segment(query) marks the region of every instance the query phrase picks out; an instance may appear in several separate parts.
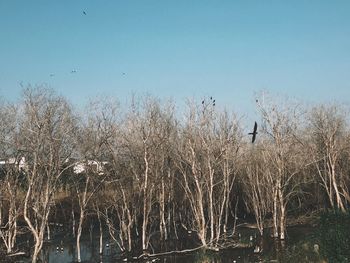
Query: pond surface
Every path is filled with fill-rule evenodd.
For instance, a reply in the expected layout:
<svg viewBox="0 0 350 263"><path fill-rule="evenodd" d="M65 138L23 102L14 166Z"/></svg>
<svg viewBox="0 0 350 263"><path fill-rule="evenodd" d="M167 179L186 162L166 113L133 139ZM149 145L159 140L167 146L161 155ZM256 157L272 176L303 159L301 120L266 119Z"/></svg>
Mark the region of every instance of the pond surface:
<svg viewBox="0 0 350 263"><path fill-rule="evenodd" d="M262 253L254 253L254 247L258 241L255 240L256 232L254 229L248 229L244 228L237 230L241 235L242 242L249 242L251 235L253 238L253 246L248 248L238 248L226 249L219 252L211 252L203 253L203 251L184 255L176 255L157 258L156 261L148 260L142 262L177 263L210 263L255 262L261 262L268 254L268 258L277 260L285 248L294 244L305 237L312 232L312 228L305 226L299 226L295 227L289 227L287 231L287 240L283 242L277 241L269 237L268 230L265 237L259 241L259 246L263 247ZM104 247L103 254L99 256L99 243L96 235L95 237L85 236L81 242L81 256L83 262L104 262L108 263L121 262L120 255L118 247L110 242L110 240L104 240ZM71 239L66 239L63 237L55 237L55 239L49 243L46 243L41 255L44 262L51 263L57 263L74 262L76 259L76 250L75 241Z"/></svg>

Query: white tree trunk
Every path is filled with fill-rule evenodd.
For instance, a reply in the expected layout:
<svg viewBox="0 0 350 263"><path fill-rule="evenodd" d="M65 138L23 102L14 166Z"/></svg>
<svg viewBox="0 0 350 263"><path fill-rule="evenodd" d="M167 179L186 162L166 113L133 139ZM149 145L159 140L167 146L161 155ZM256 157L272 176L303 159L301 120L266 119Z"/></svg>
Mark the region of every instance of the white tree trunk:
<svg viewBox="0 0 350 263"><path fill-rule="evenodd" d="M81 262L81 257L80 240L82 232L82 228L84 217L84 210L81 209L80 214L79 222L78 227L76 240L77 254L77 261L80 262Z"/></svg>
<svg viewBox="0 0 350 263"><path fill-rule="evenodd" d="M276 189L274 189L273 194L273 237L276 238L279 236L278 229L278 190Z"/></svg>

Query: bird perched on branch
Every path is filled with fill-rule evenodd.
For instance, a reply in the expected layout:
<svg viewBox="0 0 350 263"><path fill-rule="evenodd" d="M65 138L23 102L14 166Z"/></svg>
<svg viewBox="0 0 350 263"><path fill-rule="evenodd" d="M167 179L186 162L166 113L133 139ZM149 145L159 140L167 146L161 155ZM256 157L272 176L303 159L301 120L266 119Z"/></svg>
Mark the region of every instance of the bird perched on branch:
<svg viewBox="0 0 350 263"><path fill-rule="evenodd" d="M247 134L252 135L252 142L253 144L256 138L257 132L257 122L255 122L253 131L254 132L250 133Z"/></svg>

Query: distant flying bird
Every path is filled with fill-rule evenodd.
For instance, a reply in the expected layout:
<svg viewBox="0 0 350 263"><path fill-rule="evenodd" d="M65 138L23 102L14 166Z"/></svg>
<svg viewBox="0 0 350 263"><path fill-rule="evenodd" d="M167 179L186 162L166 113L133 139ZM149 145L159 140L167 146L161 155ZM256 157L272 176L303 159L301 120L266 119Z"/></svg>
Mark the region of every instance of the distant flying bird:
<svg viewBox="0 0 350 263"><path fill-rule="evenodd" d="M257 124L255 121L253 132L251 133L249 133L247 134L252 135L252 142L253 144L256 138L257 130Z"/></svg>
<svg viewBox="0 0 350 263"><path fill-rule="evenodd" d="M202 104L204 104L204 100L202 100Z"/></svg>
<svg viewBox="0 0 350 263"><path fill-rule="evenodd" d="M87 12L83 11L83 14L86 15L86 13Z"/></svg>
<svg viewBox="0 0 350 263"><path fill-rule="evenodd" d="M126 73L124 72L122 72L122 75L126 75Z"/></svg>
<svg viewBox="0 0 350 263"><path fill-rule="evenodd" d="M54 74L50 74L50 77L56 76Z"/></svg>
<svg viewBox="0 0 350 263"><path fill-rule="evenodd" d="M76 70L72 70L71 73L76 73L77 71Z"/></svg>

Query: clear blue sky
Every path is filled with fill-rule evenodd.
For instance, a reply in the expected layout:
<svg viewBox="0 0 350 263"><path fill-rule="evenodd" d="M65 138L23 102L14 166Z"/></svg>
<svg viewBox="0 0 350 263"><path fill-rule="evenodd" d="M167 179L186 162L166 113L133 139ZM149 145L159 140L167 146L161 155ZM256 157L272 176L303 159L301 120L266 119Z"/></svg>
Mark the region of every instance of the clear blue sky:
<svg viewBox="0 0 350 263"><path fill-rule="evenodd" d="M212 95L217 101L217 105L243 112L254 106L254 93L263 90L316 102L321 101L333 101L348 102L350 93L350 1L345 0L325 1L320 0L278 1L244 0L240 1L172 0L73 1L69 0L52 1L0 0L0 96L13 101L19 97L21 89L20 83L36 85L46 84L78 105L86 102L87 98L99 95L115 96L123 102L133 92L139 94L148 93L161 97L172 97L180 106L186 97L201 98Z"/></svg>

